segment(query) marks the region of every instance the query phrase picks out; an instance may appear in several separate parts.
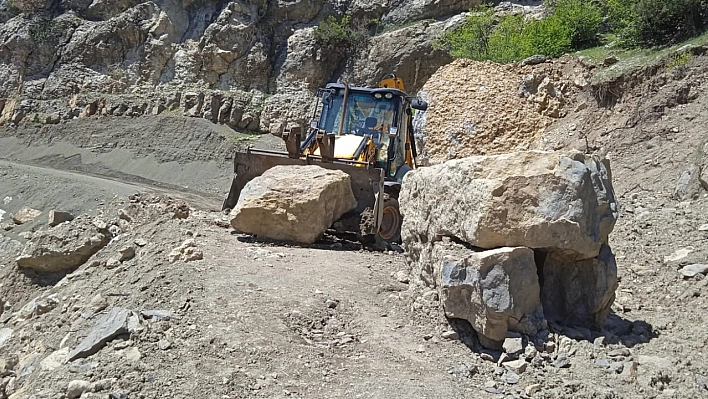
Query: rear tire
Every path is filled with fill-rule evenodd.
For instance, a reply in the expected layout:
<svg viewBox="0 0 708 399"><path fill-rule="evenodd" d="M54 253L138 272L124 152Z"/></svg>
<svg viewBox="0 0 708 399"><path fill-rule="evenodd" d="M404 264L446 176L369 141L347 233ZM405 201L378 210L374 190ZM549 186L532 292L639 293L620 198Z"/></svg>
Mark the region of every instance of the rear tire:
<svg viewBox="0 0 708 399"><path fill-rule="evenodd" d="M388 194L385 194L384 198L381 224L380 229L376 236L377 241L380 241L388 244L393 243L401 243L401 228L403 219L400 212L398 200Z"/></svg>

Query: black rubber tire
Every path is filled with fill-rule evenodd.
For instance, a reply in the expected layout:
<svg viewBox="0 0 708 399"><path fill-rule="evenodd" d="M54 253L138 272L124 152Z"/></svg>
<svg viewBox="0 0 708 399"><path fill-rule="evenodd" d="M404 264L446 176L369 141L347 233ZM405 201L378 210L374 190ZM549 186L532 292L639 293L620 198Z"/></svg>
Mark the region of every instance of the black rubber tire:
<svg viewBox="0 0 708 399"><path fill-rule="evenodd" d="M381 227L376 237L377 241L385 243L401 243L401 229L403 217L400 212L398 200L389 194L385 194L383 205L383 213Z"/></svg>

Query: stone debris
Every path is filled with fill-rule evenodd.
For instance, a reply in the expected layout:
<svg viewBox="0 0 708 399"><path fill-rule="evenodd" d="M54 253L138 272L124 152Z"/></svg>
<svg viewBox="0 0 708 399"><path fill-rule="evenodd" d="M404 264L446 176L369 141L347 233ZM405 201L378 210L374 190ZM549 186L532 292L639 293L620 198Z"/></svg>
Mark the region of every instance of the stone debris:
<svg viewBox="0 0 708 399"><path fill-rule="evenodd" d="M571 364L569 359L567 355L561 354L553 361L551 365L556 368L565 368L570 367Z"/></svg>
<svg viewBox="0 0 708 399"><path fill-rule="evenodd" d="M178 317L172 311L166 310L146 310L140 312L141 316L146 319L150 320L161 321L168 321L173 318Z"/></svg>
<svg viewBox="0 0 708 399"><path fill-rule="evenodd" d="M74 220L75 216L68 212L61 211L55 210L50 210L48 217L48 225L52 227L56 226L62 223L67 222Z"/></svg>
<svg viewBox="0 0 708 399"><path fill-rule="evenodd" d="M119 261L122 262L132 259L136 256L136 251L134 247L132 246L127 246L125 247L124 247L119 250L120 256Z"/></svg>
<svg viewBox="0 0 708 399"><path fill-rule="evenodd" d="M696 199L703 190L700 180L700 168L696 165L690 165L681 175L678 179L674 191L674 197L678 200L682 201Z"/></svg>
<svg viewBox="0 0 708 399"><path fill-rule="evenodd" d="M509 370L517 374L521 374L525 372L528 364L527 363L524 359L519 359L517 360L511 361L503 363L503 366Z"/></svg>
<svg viewBox="0 0 708 399"><path fill-rule="evenodd" d="M669 264L677 263L687 258L687 256L693 252L696 249L692 247L688 247L686 248L681 248L677 250L673 253L664 257L664 263Z"/></svg>
<svg viewBox="0 0 708 399"><path fill-rule="evenodd" d="M521 354L524 350L523 344L523 340L520 336L516 337L515 336L509 337L509 334L507 334L507 338L504 340L503 347L504 351L508 354L513 356Z"/></svg>
<svg viewBox="0 0 708 399"><path fill-rule="evenodd" d="M708 272L708 264L692 264L683 267L679 271L684 278L690 278L694 277L699 274L705 276Z"/></svg>
<svg viewBox="0 0 708 399"><path fill-rule="evenodd" d="M90 356L99 351L108 342L120 335L128 332L128 320L130 313L127 309L115 307L107 313L97 320L96 324L87 336L69 353L68 360L72 361L76 359Z"/></svg>
<svg viewBox="0 0 708 399"><path fill-rule="evenodd" d="M449 330L451 331L446 331L442 333L441 334L441 338L449 340L455 340L459 339L459 334L455 331Z"/></svg>
<svg viewBox="0 0 708 399"><path fill-rule="evenodd" d="M330 170L314 165L305 166L276 166L247 183L242 191L237 204L230 214L232 227L238 231L264 238L312 244L339 218L356 207L357 203L351 188L351 179L347 173L336 170Z"/></svg>
<svg viewBox="0 0 708 399"><path fill-rule="evenodd" d="M21 255L16 259L18 266L48 273L64 271L76 269L83 264L94 254L107 245L110 239L110 234L105 223L97 227L92 221L80 217L71 222L63 223L51 228L43 228L32 234L31 239L26 243Z"/></svg>
<svg viewBox="0 0 708 399"><path fill-rule="evenodd" d="M66 395L68 399L75 399L81 397L85 393L91 391L92 387L91 382L83 380L73 380L69 382L67 388Z"/></svg>
<svg viewBox="0 0 708 399"><path fill-rule="evenodd" d="M0 331L0 348L1 348L9 341L13 334L14 330L10 328L1 328Z"/></svg>
<svg viewBox="0 0 708 399"><path fill-rule="evenodd" d="M23 207L12 216L12 221L18 225L21 225L29 222L33 220L43 213L39 210L28 207Z"/></svg>
<svg viewBox="0 0 708 399"><path fill-rule="evenodd" d="M189 238L183 242L180 246L172 250L168 255L169 261L173 263L179 260L181 260L185 262L189 262L203 259L203 254L202 250L197 247L195 239Z"/></svg>

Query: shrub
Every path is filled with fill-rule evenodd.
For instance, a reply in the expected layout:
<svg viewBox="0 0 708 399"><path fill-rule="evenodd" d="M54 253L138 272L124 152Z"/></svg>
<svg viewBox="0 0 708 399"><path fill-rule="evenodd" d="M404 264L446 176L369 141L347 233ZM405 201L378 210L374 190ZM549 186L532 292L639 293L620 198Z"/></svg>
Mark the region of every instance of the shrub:
<svg viewBox="0 0 708 399"><path fill-rule="evenodd" d="M549 3L553 13L551 18L558 18L553 24L563 24L570 33L572 47L577 49L595 44L597 41L597 36L603 18L601 8L593 2L584 0L556 0ZM559 27L553 27L558 31Z"/></svg>
<svg viewBox="0 0 708 399"><path fill-rule="evenodd" d="M705 30L708 17L708 2L704 0L637 0L634 7L635 17L635 26L627 32L633 40L640 44L651 45L661 45L685 39L698 34Z"/></svg>
<svg viewBox="0 0 708 399"><path fill-rule="evenodd" d="M573 41L572 30L561 18L555 15L552 15L547 18L540 20L535 20L530 22L524 31L525 38L524 42L527 49L526 54L523 58L536 54L541 54L553 57L558 57L572 50L572 45Z"/></svg>
<svg viewBox="0 0 708 399"><path fill-rule="evenodd" d="M474 14L470 15L462 26L455 30L446 33L434 43L434 48L448 48L451 56L455 58L469 58L479 60L483 60L488 59L488 42L494 23L494 11L490 6L484 5L472 10Z"/></svg>
<svg viewBox="0 0 708 399"><path fill-rule="evenodd" d="M338 20L335 16L330 16L325 20L319 24L315 31L315 37L320 44L325 44L335 46L352 47L364 41L368 38L368 27L364 24L359 24L352 22L351 16L347 15Z"/></svg>
<svg viewBox="0 0 708 399"><path fill-rule="evenodd" d="M523 15L511 15L500 17L498 23L494 25L494 12L489 6L483 6L474 14L467 18L464 25L457 29L444 34L434 45L438 48L447 48L452 56L456 58L469 58L477 60L490 60L502 63L514 62L535 54L541 54L557 57L565 53L571 49L572 37L572 30L558 16L552 15L545 19L527 21Z"/></svg>

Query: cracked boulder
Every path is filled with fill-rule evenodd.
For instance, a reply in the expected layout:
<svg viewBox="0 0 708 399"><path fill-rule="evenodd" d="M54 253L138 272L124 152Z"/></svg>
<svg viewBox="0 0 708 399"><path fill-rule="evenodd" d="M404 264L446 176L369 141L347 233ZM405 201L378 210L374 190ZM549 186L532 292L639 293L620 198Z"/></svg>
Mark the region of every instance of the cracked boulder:
<svg viewBox="0 0 708 399"><path fill-rule="evenodd" d="M488 347L500 347L507 335L508 329L532 335L546 327L539 294L540 288L532 250L524 247L507 247L478 252L470 251L467 247L444 239L435 247L435 258L440 260L439 268L440 296L447 317L467 320L479 334L482 343Z"/></svg>
<svg viewBox="0 0 708 399"><path fill-rule="evenodd" d="M25 245L21 254L16 260L19 267L27 268L46 273L69 271L77 268L83 264L93 255L108 244L111 235L106 228L105 223L93 223L91 219L84 217L80 217L70 222L60 224L55 227L44 228L34 233Z"/></svg>
<svg viewBox="0 0 708 399"><path fill-rule="evenodd" d="M530 334L543 327L546 320L570 325L601 326L609 312L617 285L617 266L607 242L618 215L608 162L576 152L568 154L531 151L489 156L476 156L416 170L406 176L399 199L404 218L402 236L412 273L411 281L416 284L438 289L446 314L450 317L469 320L486 347L497 347L507 330ZM455 243L455 250L450 254L450 243Z"/></svg>
<svg viewBox="0 0 708 399"><path fill-rule="evenodd" d="M352 191L350 176L344 172L337 170L330 170L314 165L301 166L290 165L274 167L247 183L242 191L237 204L231 212L231 225L235 230L264 238L312 244L339 218L356 207L357 203Z"/></svg>

